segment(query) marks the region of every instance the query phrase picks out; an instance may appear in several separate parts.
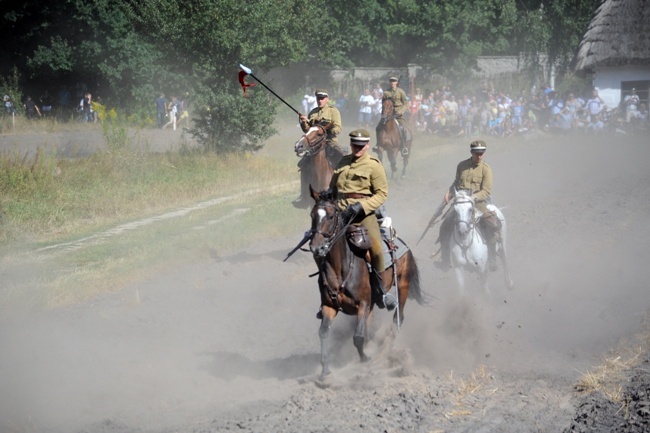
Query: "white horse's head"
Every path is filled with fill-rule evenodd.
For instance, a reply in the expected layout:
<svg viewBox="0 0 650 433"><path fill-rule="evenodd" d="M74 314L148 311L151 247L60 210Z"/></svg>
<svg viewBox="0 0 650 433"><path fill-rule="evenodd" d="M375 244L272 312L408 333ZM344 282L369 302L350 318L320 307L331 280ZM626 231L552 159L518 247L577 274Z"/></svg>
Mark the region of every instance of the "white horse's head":
<svg viewBox="0 0 650 433"><path fill-rule="evenodd" d="M456 190L452 204L452 208L455 214L455 224L457 233L462 237L466 236L470 233L474 226L475 210L475 204L470 192L466 190Z"/></svg>

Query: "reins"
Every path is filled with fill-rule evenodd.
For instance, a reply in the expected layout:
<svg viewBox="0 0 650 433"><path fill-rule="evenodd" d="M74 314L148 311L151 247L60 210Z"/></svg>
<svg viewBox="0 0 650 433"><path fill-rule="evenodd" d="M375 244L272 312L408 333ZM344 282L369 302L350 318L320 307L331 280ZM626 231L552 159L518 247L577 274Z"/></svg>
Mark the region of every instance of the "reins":
<svg viewBox="0 0 650 433"><path fill-rule="evenodd" d="M327 202L322 206L332 207L335 211L337 219L335 226L336 227L333 233L326 233L320 230L311 229L312 238L314 234L319 234L328 239L328 243L326 251L328 253L333 245L344 235L348 227L351 225L352 221L350 221L343 225L342 229L338 229L340 221L341 221L340 212L335 204L331 202Z"/></svg>
<svg viewBox="0 0 650 433"><path fill-rule="evenodd" d="M332 246L336 244L346 232L352 221L342 224L341 213L335 203L328 201L323 204L316 203L318 205L334 209L337 218L334 231L329 233L313 228L310 230L312 239L314 234L319 234L327 240L324 256L319 258L318 262L320 262L318 274L325 272L322 264L327 263L326 255L329 255ZM328 283L326 278L323 279L324 285L333 304L340 310L341 308L338 301L338 294L345 288L348 281L353 274L352 270L354 265L354 257L346 243L345 247L348 252L347 256L349 257L348 272L336 291L332 289Z"/></svg>

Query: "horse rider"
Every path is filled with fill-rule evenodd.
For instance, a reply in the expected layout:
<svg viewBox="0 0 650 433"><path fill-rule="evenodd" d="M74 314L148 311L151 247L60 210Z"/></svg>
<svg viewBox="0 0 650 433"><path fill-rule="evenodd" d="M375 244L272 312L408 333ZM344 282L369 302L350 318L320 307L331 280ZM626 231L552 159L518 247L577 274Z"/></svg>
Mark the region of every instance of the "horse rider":
<svg viewBox="0 0 650 433"><path fill-rule="evenodd" d="M496 267L496 244L500 231L501 225L495 213L487 208L490 199L493 181L492 169L483 160L486 149L486 143L481 140L475 140L470 145L471 158L460 162L457 166L455 180L444 195L444 201L448 203L453 194L455 189L463 189L471 191L471 196L475 202L475 206L482 214L479 225L488 246L488 257L490 270L494 271ZM441 224L439 236L441 260L435 264L439 269L446 270L451 267L450 258L450 240L453 230L454 220L450 217L446 217Z"/></svg>
<svg viewBox="0 0 650 433"><path fill-rule="evenodd" d="M299 119L300 126L305 133L313 126L321 122L332 123L331 127L327 131L326 146L325 150L327 159L332 167L336 166L344 154L338 145L338 136L342 128L341 116L339 110L335 107L329 105L329 96L327 90L321 89L316 89L315 94L317 102L317 106L306 115L300 114ZM309 156L306 155L297 163L301 173L301 193L300 197L291 203L298 208L307 208L311 202L309 194L308 173L307 169Z"/></svg>
<svg viewBox="0 0 650 433"><path fill-rule="evenodd" d="M404 146L408 138L407 135L408 127L405 119L403 115L408 109L408 102L407 97L403 89L398 86L399 82L398 78L393 76L389 78L390 88L385 90L382 97L382 101L386 99L392 99L396 119L398 123L401 141L400 146L402 154L406 154L409 150ZM381 124L376 128L377 136Z"/></svg>
<svg viewBox="0 0 650 433"><path fill-rule="evenodd" d="M370 274L370 281L372 289L378 295L376 303L379 308L386 308L390 311L396 307L397 301L393 295L386 293L381 274L385 269L381 235L379 226L375 212L385 201L388 195L388 184L384 168L381 162L367 153L370 146L370 135L367 130L359 129L349 133L351 153L341 159L334 173L329 187L336 191L339 207L342 211L342 218L346 223L351 221L356 225L362 225L367 228L371 241L370 255L372 268Z"/></svg>

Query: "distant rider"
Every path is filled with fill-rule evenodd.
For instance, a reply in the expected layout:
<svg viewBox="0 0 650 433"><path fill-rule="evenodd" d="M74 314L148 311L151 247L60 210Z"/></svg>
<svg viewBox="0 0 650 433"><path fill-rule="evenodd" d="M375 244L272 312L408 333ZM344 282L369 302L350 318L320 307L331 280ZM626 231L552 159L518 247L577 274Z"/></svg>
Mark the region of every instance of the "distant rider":
<svg viewBox="0 0 650 433"><path fill-rule="evenodd" d="M317 89L315 92L317 103L317 107L313 109L306 115L299 115L299 122L303 132L307 132L309 128L319 123L323 122L332 123L331 127L327 131L326 156L332 167L336 167L343 154L338 145L338 136L342 129L341 116L337 108L329 105L329 96L327 90L321 89ZM304 208L308 207L310 203L308 172L305 168L309 165L307 160L310 156L305 155L298 163L301 174L301 193L300 197L291 203L298 208Z"/></svg>
<svg viewBox="0 0 650 433"><path fill-rule="evenodd" d="M482 213L481 220L481 226L488 245L490 270L496 270L496 243L500 228L500 223L495 213L487 208L491 194L493 180L492 169L482 160L486 150L486 143L481 140L475 140L470 145L471 158L460 162L457 166L455 179L443 197L447 204L452 197L455 191L462 189L470 191L476 207ZM450 256L450 242L454 223L453 218L448 216L441 224L438 242L441 246L440 251L441 256L440 261L435 265L442 270L447 270L451 267Z"/></svg>

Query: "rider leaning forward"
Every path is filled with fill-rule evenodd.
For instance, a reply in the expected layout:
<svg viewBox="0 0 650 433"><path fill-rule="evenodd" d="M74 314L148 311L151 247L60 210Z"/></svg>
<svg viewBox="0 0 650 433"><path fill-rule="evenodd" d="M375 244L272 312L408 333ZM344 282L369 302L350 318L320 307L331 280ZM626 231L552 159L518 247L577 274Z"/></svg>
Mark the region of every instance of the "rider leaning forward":
<svg viewBox="0 0 650 433"><path fill-rule="evenodd" d="M483 160L486 149L486 143L481 140L476 140L470 144L471 157L458 164L454 181L443 197L446 203L452 198L455 190L464 189L470 191L476 207L482 213L481 226L488 245L490 270L494 270L496 266L496 246L497 238L500 227L500 223L495 213L486 207L490 200L493 180L492 169ZM439 236L441 260L435 264L444 271L450 268L450 240L454 223L453 219L448 217L444 219L440 227L440 232Z"/></svg>
<svg viewBox="0 0 650 433"><path fill-rule="evenodd" d="M343 210L342 217L346 223L350 221L356 225L362 225L367 228L371 239L371 247L370 252L372 269L370 275L371 288L378 294L377 304L379 308L394 309L397 304L396 299L390 294L386 294L381 274L385 268L380 230L375 211L386 201L388 194L388 184L384 168L381 162L367 153L370 143L370 136L368 131L360 129L350 133L350 141L351 153L341 159L333 175L330 186L337 194L339 208Z"/></svg>
<svg viewBox="0 0 650 433"><path fill-rule="evenodd" d="M341 115L337 108L329 105L329 96L327 90L321 89L316 89L315 94L317 101L317 106L306 115L301 114L299 117L299 122L302 129L305 133L313 126L322 122L331 123L331 127L327 131L327 135L326 154L331 166L335 167L343 155L343 153L338 145L338 136L342 128ZM305 167L309 165L307 159L311 156L303 156L298 164L301 174L301 194L299 198L293 202L294 207L305 208L309 206L310 202L309 194L308 173Z"/></svg>

